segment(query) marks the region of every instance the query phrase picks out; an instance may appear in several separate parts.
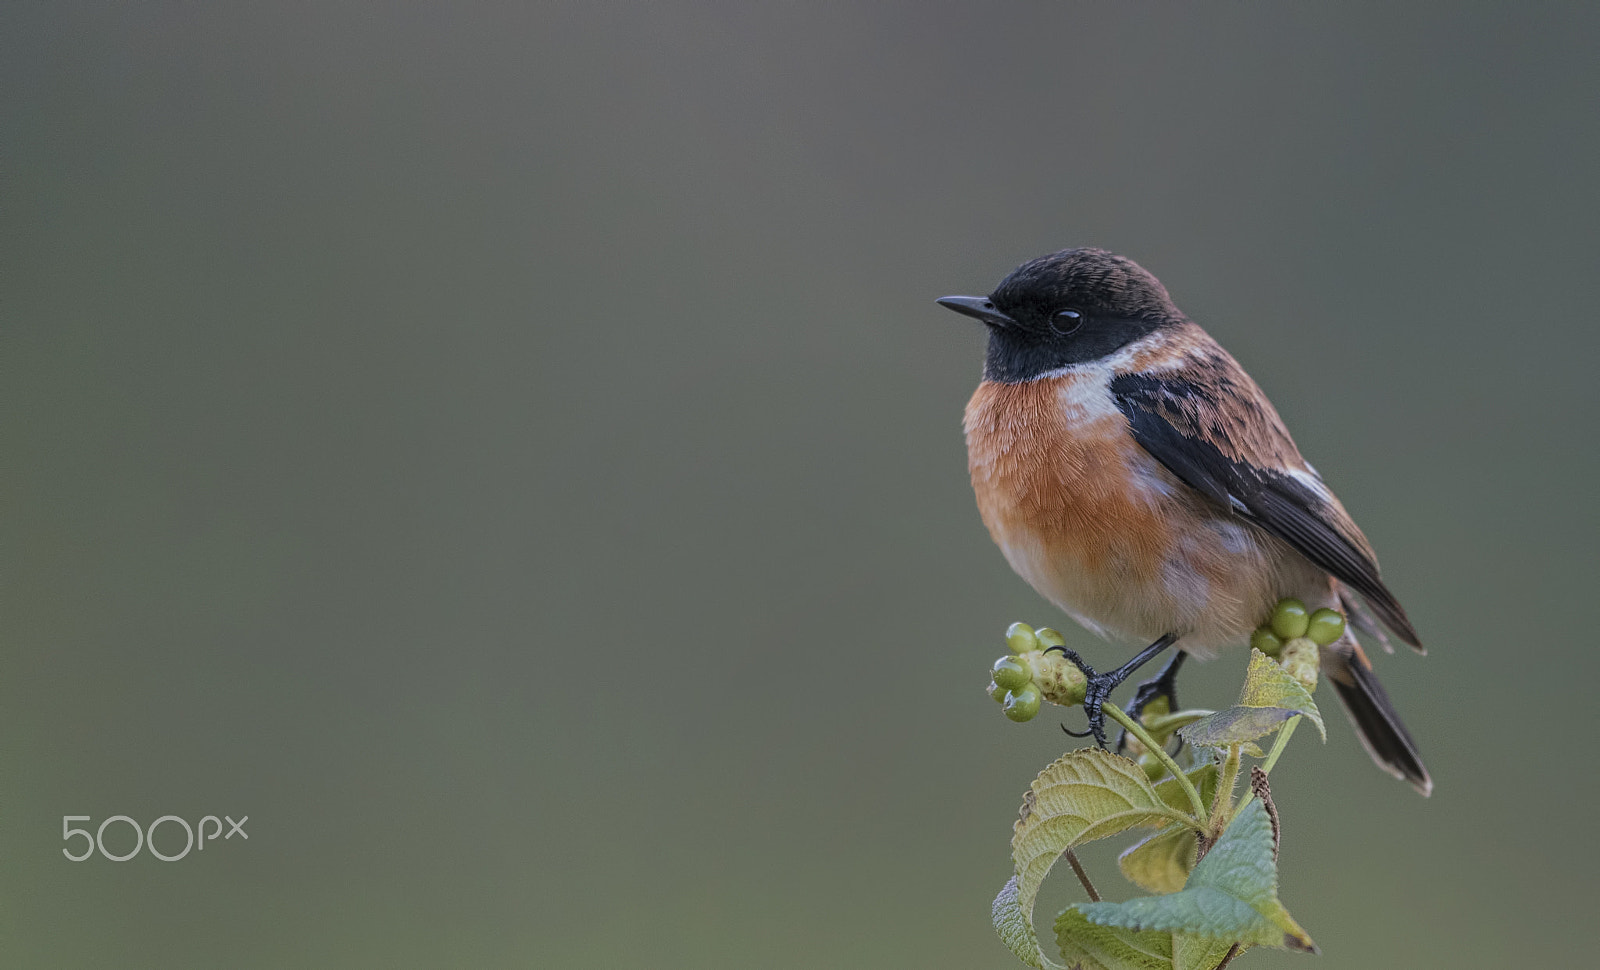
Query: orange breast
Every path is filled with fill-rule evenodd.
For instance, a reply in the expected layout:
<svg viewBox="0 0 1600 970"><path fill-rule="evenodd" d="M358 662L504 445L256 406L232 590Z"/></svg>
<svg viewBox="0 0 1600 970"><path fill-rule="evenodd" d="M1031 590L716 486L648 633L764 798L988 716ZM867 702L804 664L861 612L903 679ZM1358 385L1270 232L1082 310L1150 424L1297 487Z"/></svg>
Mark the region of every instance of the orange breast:
<svg viewBox="0 0 1600 970"><path fill-rule="evenodd" d="M968 405L965 420L971 477L982 519L1012 567L1043 595L1090 629L1103 634L1151 640L1169 631L1183 635L1182 647L1202 652L1247 635L1276 598L1319 578L1284 545L1210 507L1132 440L1125 419L1108 393L1106 372L1087 367L1080 372L1019 384L982 383Z"/></svg>
<svg viewBox="0 0 1600 970"><path fill-rule="evenodd" d="M1106 400L1103 407L1093 387L1074 387L1072 383L1096 380L1093 374L1061 376L1020 384L982 383L967 407L965 425L972 482L984 523L1010 560L1012 547L1036 546L1053 560L1068 560L1078 573L1108 573L1122 579L1153 580L1160 568L1165 545L1160 492L1171 487L1149 475L1148 458L1128 434L1124 417ZM1037 571L1012 562L1032 582ZM1054 600L1058 591L1040 589Z"/></svg>

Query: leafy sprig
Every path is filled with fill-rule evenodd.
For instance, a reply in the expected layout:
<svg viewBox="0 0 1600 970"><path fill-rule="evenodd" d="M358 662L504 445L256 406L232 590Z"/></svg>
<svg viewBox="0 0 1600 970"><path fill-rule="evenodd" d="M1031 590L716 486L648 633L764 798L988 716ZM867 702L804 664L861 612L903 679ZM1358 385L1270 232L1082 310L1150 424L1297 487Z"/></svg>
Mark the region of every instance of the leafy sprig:
<svg viewBox="0 0 1600 970"><path fill-rule="evenodd" d="M1279 829L1267 779L1300 720L1311 720L1325 740L1325 727L1312 695L1317 683L1316 649L1343 634L1343 617L1328 609L1309 614L1298 601L1286 600L1251 642L1274 653L1253 649L1238 703L1222 711L1168 711L1163 700L1149 706L1139 721L1107 702L1101 709L1126 729L1131 758L1092 747L1069 752L1038 773L1025 796L1012 836L1013 875L994 901L992 917L1001 939L1023 963L1041 970L1214 970L1254 945L1316 952L1314 943L1277 898ZM1056 631L1015 624L1006 632L1011 654L995 663L990 692L1013 720L1031 720L1043 700L1069 706L1083 703L1082 673L1047 649L1062 642ZM1073 850L1083 844L1137 830L1147 832L1118 858L1122 875L1149 894L1118 903L1098 899ZM1037 894L1047 875L1066 857L1091 897L1058 913L1053 926L1065 966L1045 955L1033 923ZM1256 759L1248 790L1234 800L1246 757ZM1165 749L1175 736L1186 742L1183 765ZM1257 742L1276 733L1271 749L1263 753Z"/></svg>

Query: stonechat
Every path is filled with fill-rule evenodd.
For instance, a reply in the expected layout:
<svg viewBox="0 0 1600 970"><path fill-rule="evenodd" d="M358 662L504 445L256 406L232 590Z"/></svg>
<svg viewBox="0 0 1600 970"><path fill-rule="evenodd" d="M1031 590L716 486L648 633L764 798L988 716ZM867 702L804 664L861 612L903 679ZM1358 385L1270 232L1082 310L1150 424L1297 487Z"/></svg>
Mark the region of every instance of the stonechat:
<svg viewBox="0 0 1600 970"><path fill-rule="evenodd" d="M1165 671L1134 698L1134 716L1153 696L1171 695L1177 670L1188 653L1207 657L1223 646L1245 641L1283 597L1299 598L1310 608L1340 608L1350 620L1341 639L1321 649L1321 664L1366 748L1378 766L1429 794L1432 782L1408 733L1355 637L1357 631L1388 648L1380 623L1420 652L1419 635L1381 578L1373 548L1317 471L1305 461L1269 400L1231 355L1175 306L1161 282L1134 261L1102 250L1083 247L1043 256L1017 267L988 297L950 296L937 302L986 325L988 342L982 382L966 407L964 424L971 478L982 519L1010 565L1042 595L1096 634L1151 643L1118 669L1100 674L1069 653L1090 678L1085 705L1093 735L1104 745L1102 700L1139 666L1172 645L1178 650Z"/></svg>

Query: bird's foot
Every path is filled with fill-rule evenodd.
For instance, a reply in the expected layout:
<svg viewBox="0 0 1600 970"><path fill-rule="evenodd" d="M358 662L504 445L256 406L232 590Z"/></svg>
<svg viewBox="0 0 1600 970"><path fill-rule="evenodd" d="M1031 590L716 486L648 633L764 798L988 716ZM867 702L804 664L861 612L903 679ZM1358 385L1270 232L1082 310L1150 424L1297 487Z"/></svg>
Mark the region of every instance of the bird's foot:
<svg viewBox="0 0 1600 970"><path fill-rule="evenodd" d="M1173 643L1177 638L1177 634L1166 634L1116 670L1103 673L1097 672L1074 651L1065 647L1051 647L1046 652L1059 651L1082 672L1086 677L1084 708L1088 721L1088 729L1084 732L1074 732L1062 726L1063 731L1073 737L1093 737L1102 750L1108 747L1104 726L1105 716L1102 706L1116 688L1141 666Z"/></svg>
<svg viewBox="0 0 1600 970"><path fill-rule="evenodd" d="M1088 729L1083 732L1074 732L1062 725L1062 730L1070 736L1078 738L1093 737L1100 748L1107 748L1107 740L1104 728L1105 715L1102 709L1102 704L1121 680L1112 680L1116 672L1099 674L1074 651L1065 647L1051 647L1045 652L1059 651L1085 675L1085 698L1083 706L1088 720Z"/></svg>
<svg viewBox="0 0 1600 970"><path fill-rule="evenodd" d="M1179 707L1175 691L1177 674L1188 654L1179 650L1157 676L1138 685L1134 697L1125 710L1133 720L1143 723L1143 713L1148 706L1159 699L1166 699L1169 712L1177 711ZM1126 746L1128 734L1125 729L1119 736L1116 749L1120 753ZM1181 750L1182 740L1180 736L1178 750Z"/></svg>

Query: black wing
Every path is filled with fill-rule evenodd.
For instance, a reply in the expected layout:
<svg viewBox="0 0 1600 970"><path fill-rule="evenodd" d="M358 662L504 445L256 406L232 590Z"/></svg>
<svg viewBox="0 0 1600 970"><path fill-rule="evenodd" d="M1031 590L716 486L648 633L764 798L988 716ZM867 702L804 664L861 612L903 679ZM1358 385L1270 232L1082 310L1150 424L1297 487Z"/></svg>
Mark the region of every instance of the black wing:
<svg viewBox="0 0 1600 970"><path fill-rule="evenodd" d="M1109 388L1139 444L1181 480L1222 506L1284 541L1363 597L1375 612L1406 643L1420 647L1417 635L1396 598L1384 585L1369 546L1343 509L1294 477L1276 469L1286 463L1305 464L1264 395L1231 359L1223 355L1196 368L1163 372L1157 376L1130 374L1114 377Z"/></svg>

